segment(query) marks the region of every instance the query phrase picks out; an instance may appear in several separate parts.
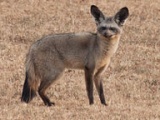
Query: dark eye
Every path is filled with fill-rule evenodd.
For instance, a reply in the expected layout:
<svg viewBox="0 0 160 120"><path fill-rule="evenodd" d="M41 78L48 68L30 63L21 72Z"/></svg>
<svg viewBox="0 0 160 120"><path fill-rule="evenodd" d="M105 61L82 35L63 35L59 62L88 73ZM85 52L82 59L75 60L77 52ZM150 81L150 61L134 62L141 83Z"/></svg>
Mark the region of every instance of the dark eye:
<svg viewBox="0 0 160 120"><path fill-rule="evenodd" d="M106 27L104 25L102 28L101 26L101 30L106 30Z"/></svg>
<svg viewBox="0 0 160 120"><path fill-rule="evenodd" d="M114 32L117 32L117 29L113 27L110 27L109 29Z"/></svg>

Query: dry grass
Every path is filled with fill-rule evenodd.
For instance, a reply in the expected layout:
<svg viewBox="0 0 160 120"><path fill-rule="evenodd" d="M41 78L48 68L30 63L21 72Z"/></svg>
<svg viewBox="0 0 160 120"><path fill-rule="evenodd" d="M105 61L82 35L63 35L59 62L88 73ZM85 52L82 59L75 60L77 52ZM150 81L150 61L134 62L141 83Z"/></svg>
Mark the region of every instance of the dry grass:
<svg viewBox="0 0 160 120"><path fill-rule="evenodd" d="M32 119L40 119L71 120L69 119L78 120L95 120L99 119L104 120L160 120L160 7L160 0L103 0L71 0L67 1L63 0L58 1L54 0L0 0L0 80L0 119L25 119L27 120ZM119 48L104 76L104 86L107 102L110 106L105 107L101 105L96 91L94 91L95 100L95 104L91 106L89 105L85 89L85 85L83 71L78 71L74 70L70 71L66 71L62 79L58 81L48 90L48 94L55 102L57 106L49 107L45 107L39 97L37 97L29 104L25 104L20 102L21 91L24 80L24 65L25 57L30 45L35 41L45 35L55 33L89 31L95 32L96 27L90 13L90 4L95 4L101 8L106 14L111 15L115 13L119 9L124 6L128 7L130 11L130 17L124 29Z"/></svg>

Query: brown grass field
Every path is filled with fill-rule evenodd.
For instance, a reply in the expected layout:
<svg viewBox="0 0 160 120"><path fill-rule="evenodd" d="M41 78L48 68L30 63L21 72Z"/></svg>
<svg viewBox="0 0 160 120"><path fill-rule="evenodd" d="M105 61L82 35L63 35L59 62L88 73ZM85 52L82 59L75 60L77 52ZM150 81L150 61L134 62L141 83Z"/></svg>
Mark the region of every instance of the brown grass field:
<svg viewBox="0 0 160 120"><path fill-rule="evenodd" d="M8 0L0 0L0 119L3 120L13 119L20 120L24 119L27 120L108 120L160 120L160 0L67 0ZM85 87L85 83L83 71L77 70L66 70L62 78L53 84L47 91L48 96L57 104L51 107L45 107L39 96L35 97L29 104L21 103L20 98L25 76L24 77L25 69L24 64L26 55L31 44L38 39L45 35L57 33L79 32L86 31L96 32L96 26L90 12L90 5L96 4L106 15L112 15L122 7L127 6L130 11L130 16L124 27L124 31L120 41L119 47L103 77L104 77L103 83L104 83L105 96L108 104L108 106L104 106L100 104L99 98L96 90L94 90L94 95L95 101L94 105L89 106Z"/></svg>

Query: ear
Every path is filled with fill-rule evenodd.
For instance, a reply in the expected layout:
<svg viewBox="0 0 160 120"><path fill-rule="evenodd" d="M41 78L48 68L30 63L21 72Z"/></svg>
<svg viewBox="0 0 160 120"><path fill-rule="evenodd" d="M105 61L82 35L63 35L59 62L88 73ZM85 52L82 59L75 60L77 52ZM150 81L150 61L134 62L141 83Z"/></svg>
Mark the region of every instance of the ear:
<svg viewBox="0 0 160 120"><path fill-rule="evenodd" d="M117 12L114 18L115 18L115 22L120 26L123 26L125 22L125 21L129 15L129 11L127 7L124 7L120 9L119 12Z"/></svg>
<svg viewBox="0 0 160 120"><path fill-rule="evenodd" d="M95 19L96 23L99 23L106 18L104 16L103 14L99 9L97 6L93 5L91 7L91 13Z"/></svg>

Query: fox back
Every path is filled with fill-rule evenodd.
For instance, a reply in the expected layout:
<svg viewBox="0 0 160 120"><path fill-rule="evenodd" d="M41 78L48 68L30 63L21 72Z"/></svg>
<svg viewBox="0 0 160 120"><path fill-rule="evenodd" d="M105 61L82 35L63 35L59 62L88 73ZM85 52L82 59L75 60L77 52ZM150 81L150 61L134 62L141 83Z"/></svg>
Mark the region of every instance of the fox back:
<svg viewBox="0 0 160 120"><path fill-rule="evenodd" d="M99 9L99 8L92 4L91 9L91 13L95 19L96 24L97 28L97 33L84 32L82 33L68 33L49 35L44 37L37 41L31 46L28 54L26 60L26 78L23 89L21 100L28 103L35 95L37 90L45 105L50 106L54 104L49 99L45 94L46 89L57 79L60 77L65 68L83 69L85 71L85 75L87 94L89 99L89 103L93 105L93 81L94 81L102 104L106 105L105 98L103 92L102 82L100 77L105 70L108 66L111 58L116 51L118 46L119 41L122 31L122 26L124 25L125 21L129 15L128 8L125 7L119 10L114 16L110 17L105 17L103 13Z"/></svg>

